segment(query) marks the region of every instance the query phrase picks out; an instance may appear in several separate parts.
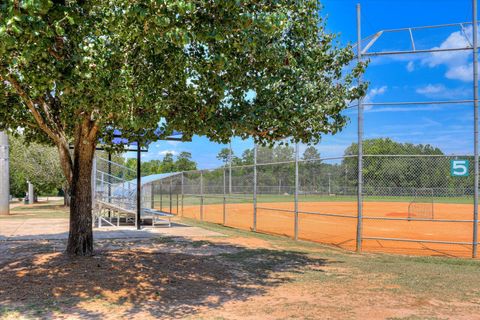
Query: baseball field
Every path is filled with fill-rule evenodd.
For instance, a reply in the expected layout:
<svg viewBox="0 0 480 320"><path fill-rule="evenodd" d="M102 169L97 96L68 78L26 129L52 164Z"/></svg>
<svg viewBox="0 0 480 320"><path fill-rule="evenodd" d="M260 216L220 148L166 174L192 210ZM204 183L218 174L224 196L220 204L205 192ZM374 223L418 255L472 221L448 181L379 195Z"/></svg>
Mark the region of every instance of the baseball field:
<svg viewBox="0 0 480 320"><path fill-rule="evenodd" d="M432 216L426 217L409 212L410 203L407 198L395 197L371 198L364 200L362 226L363 251L382 252L403 254L471 257L473 225L473 206L466 198L444 198L425 205L432 206ZM357 203L354 198L344 197L300 197L298 204L298 239L328 244L349 250L355 250L357 233ZM174 204L171 208L173 212L185 217L216 223L245 230L254 230L254 206L250 197L227 197L224 204L223 197L213 196L185 196L183 206ZM282 235L293 238L295 234L295 204L291 197L270 195L258 198L256 214L256 231L263 233Z"/></svg>

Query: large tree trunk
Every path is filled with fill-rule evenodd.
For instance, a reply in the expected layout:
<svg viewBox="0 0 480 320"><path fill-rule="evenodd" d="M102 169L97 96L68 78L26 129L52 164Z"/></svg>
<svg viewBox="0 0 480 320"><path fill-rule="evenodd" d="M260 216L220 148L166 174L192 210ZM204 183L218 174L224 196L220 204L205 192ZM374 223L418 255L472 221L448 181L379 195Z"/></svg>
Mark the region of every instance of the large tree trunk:
<svg viewBox="0 0 480 320"><path fill-rule="evenodd" d="M78 132L75 143L73 168L71 184L70 223L69 237L66 251L68 255L85 256L93 255L92 209L92 166L96 143L89 137L90 127L84 123Z"/></svg>

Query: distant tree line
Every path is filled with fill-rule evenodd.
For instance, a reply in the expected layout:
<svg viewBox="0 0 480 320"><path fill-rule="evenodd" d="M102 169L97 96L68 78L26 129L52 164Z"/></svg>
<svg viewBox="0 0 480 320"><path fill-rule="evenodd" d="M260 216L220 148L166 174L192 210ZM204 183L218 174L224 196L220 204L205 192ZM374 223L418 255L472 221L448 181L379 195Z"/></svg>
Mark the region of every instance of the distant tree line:
<svg viewBox="0 0 480 320"><path fill-rule="evenodd" d="M445 156L441 149L428 144L418 144L397 142L389 138L377 138L364 140L364 154L363 173L365 190L365 194L376 194L411 195L414 190L421 188L436 188L437 195L455 195L450 193L468 194L473 191L473 174L463 178L450 176L450 157ZM310 146L305 149L300 157L299 170L299 178L300 192L307 193L316 193L355 194L358 180L358 162L357 155L358 147L357 143L353 143L345 149L343 157L336 159L321 159L320 153L314 146ZM279 145L272 148L259 147L257 151L257 184L259 192L272 193L293 193L295 182L294 147L287 145ZM238 190L246 190L251 186L253 170L247 167L232 169L232 181ZM247 149L238 157L232 151L232 166L253 165L253 149ZM217 159L221 160L224 166L228 166L230 151L227 147L219 152ZM474 171L471 165L469 171Z"/></svg>
<svg viewBox="0 0 480 320"><path fill-rule="evenodd" d="M190 152L183 151L179 153L176 157L171 153L166 153L162 160L158 160L158 159L142 162L142 176L146 176L156 174L186 171L193 170L197 170L197 163L192 160L192 156ZM123 164L130 169L131 169L126 176L126 180L130 180L135 178L136 174L137 160L134 158L127 158L123 160Z"/></svg>

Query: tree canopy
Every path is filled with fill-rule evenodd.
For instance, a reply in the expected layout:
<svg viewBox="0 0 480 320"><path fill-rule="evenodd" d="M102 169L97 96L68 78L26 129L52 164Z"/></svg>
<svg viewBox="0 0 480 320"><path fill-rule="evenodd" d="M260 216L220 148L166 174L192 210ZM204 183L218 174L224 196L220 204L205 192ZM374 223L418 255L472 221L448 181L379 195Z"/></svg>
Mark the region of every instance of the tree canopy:
<svg viewBox="0 0 480 320"><path fill-rule="evenodd" d="M139 133L151 140L160 118L166 119L161 125L165 135L175 129L183 132L187 138L194 134L203 134L216 141L226 142L233 134L245 137L252 135L262 141L290 136L306 141L319 138L322 133L337 132L346 122L340 113L349 101L358 97L362 90L351 89L353 78L361 72L362 67L354 68L352 73L345 75L343 69L354 58L350 47L340 49L334 44L335 35L327 33L316 1L305 1L300 4L289 1L220 1L116 1L114 7L107 1L66 1L8 1L1 6L0 40L1 112L1 127L25 127L28 139L56 141L73 137L81 121L90 121L92 135L108 138L114 128L122 128L124 133L136 139Z"/></svg>
<svg viewBox="0 0 480 320"><path fill-rule="evenodd" d="M120 149L118 145L111 143L115 129L120 129L127 140L143 143L169 135L175 130L182 132L185 140L196 134L206 136L214 141L225 143L233 136L253 137L256 142L263 144L288 137L303 142L318 141L322 134L337 133L347 122L341 113L351 101L364 94L365 88L356 86L355 79L363 72L364 64L351 66L354 55L350 46L340 48L333 34L326 32L317 0L294 1L240 0L211 1L207 0L190 1L180 0L159 1L143 0L53 0L31 1L8 0L0 3L0 130L23 128L26 140L57 145L60 157L60 163L72 194L70 233L67 252L74 254L88 254L92 253L91 210L91 172L93 155L99 139L109 149Z"/></svg>

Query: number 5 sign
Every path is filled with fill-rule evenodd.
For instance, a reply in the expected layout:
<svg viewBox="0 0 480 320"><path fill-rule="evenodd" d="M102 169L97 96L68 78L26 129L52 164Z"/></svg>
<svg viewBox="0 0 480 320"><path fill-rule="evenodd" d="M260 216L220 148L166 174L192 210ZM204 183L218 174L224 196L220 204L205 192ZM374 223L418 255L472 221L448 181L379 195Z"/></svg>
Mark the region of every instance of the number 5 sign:
<svg viewBox="0 0 480 320"><path fill-rule="evenodd" d="M456 177L467 177L469 174L469 161L467 160L451 160L451 176Z"/></svg>

